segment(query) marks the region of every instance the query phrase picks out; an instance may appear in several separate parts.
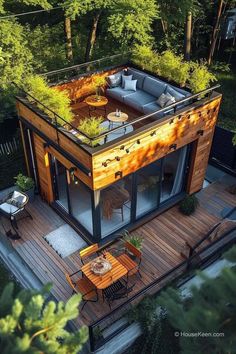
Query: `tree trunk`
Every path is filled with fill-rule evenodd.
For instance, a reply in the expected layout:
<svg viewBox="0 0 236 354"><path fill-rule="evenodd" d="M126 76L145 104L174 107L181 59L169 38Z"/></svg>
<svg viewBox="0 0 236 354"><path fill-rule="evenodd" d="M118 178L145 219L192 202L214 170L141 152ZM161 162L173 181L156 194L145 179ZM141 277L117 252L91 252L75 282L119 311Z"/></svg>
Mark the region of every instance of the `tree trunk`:
<svg viewBox="0 0 236 354"><path fill-rule="evenodd" d="M192 29L192 13L190 12L189 11L186 19L185 34L185 50L184 57L185 55L185 60L190 61L191 47Z"/></svg>
<svg viewBox="0 0 236 354"><path fill-rule="evenodd" d="M222 10L224 1L223 0L219 0L219 2L218 7L216 20L215 25L213 29L212 36L211 40L209 53L207 62L209 66L211 64L215 49L217 39L219 30L220 19L222 14Z"/></svg>
<svg viewBox="0 0 236 354"><path fill-rule="evenodd" d="M73 51L72 44L71 27L71 22L70 18L66 17L65 16L64 25L65 29L66 43L66 54L68 61L73 62Z"/></svg>
<svg viewBox="0 0 236 354"><path fill-rule="evenodd" d="M166 21L162 19L161 18L161 22L164 35L167 36L168 30L168 25L167 21Z"/></svg>
<svg viewBox="0 0 236 354"><path fill-rule="evenodd" d="M96 39L97 30L98 24L101 14L102 11L98 11L93 18L93 22L89 35L87 43L86 51L85 56L85 62L87 62L90 60L94 46Z"/></svg>

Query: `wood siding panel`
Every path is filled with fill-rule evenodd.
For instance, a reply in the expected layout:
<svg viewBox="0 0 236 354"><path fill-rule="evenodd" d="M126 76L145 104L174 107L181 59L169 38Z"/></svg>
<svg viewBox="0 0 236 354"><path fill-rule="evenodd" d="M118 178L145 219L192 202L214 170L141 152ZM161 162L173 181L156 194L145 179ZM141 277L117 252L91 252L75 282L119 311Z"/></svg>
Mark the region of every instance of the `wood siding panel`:
<svg viewBox="0 0 236 354"><path fill-rule="evenodd" d="M117 181L114 173L121 171L123 177L163 157L174 150L170 148L174 143L179 148L199 139L197 147L197 155L202 152L202 155L199 155L199 161L203 157L204 163L196 162L196 166L192 170L194 179L200 175L197 171L200 167L205 168L207 163L211 145L211 141L206 136L208 132L212 137L217 118L221 98L218 94L211 102L207 102L202 106L194 108L192 110L171 118L154 126L144 133L140 133L136 138L126 139L122 143L114 144L111 148L104 152L93 156L93 171L94 189L99 189ZM203 136L198 135L200 130L203 130ZM156 135L151 136L155 130ZM103 166L105 162L108 166Z"/></svg>
<svg viewBox="0 0 236 354"><path fill-rule="evenodd" d="M93 94L95 91L93 83L94 78L99 77L106 77L121 70L123 68L121 67L118 68L102 72L91 74L93 75L83 76L78 79L72 80L69 82L59 85L53 87L57 89L60 91L67 91L72 102L76 102L91 94Z"/></svg>
<svg viewBox="0 0 236 354"><path fill-rule="evenodd" d="M92 160L91 156L82 149L81 149L79 145L74 142L69 138L60 132L56 133L56 129L47 122L42 119L42 118L20 102L17 102L18 115L22 117L38 130L42 133L60 148L62 149L74 159L76 160L84 166L91 172L92 166ZM92 189L92 176L87 176L81 169L78 173L81 180Z"/></svg>

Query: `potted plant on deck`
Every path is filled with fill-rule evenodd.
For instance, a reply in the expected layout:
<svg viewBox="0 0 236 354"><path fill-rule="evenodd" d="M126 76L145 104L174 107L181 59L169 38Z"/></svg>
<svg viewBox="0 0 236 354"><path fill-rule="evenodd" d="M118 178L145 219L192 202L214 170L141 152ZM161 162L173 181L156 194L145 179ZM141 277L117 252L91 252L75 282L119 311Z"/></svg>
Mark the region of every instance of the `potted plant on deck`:
<svg viewBox="0 0 236 354"><path fill-rule="evenodd" d="M104 91L104 88L106 84L106 79L103 77L97 76L93 78L93 86L96 93L96 100L99 101L101 100L101 95Z"/></svg>
<svg viewBox="0 0 236 354"><path fill-rule="evenodd" d="M32 202L34 199L34 195L35 185L34 180L30 177L26 176L21 173L20 173L15 177L14 177L16 180L15 184L19 189L21 191L28 195L29 198Z"/></svg>
<svg viewBox="0 0 236 354"><path fill-rule="evenodd" d="M102 133L107 130L107 129L100 125L104 121L104 117L89 117L82 120L81 119L78 129L80 132L85 133L88 137L90 137L83 140L85 143L93 147L97 146L101 142L102 138L93 139L90 140L89 138L94 138Z"/></svg>
<svg viewBox="0 0 236 354"><path fill-rule="evenodd" d="M136 234L132 234L132 235L126 230L124 233L124 237L125 241L130 243L131 244L140 251L141 251L143 243L143 237L140 237L142 236Z"/></svg>

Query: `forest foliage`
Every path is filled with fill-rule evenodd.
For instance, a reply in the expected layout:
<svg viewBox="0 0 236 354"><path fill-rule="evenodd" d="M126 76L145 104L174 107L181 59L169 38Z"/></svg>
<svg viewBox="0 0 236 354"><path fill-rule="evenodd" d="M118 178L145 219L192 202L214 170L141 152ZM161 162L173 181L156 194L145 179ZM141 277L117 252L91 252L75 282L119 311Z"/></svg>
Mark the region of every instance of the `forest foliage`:
<svg viewBox="0 0 236 354"><path fill-rule="evenodd" d="M176 65L171 73L167 73L168 67L164 68L164 59L160 71L164 71L175 81L179 83L189 82L195 92L200 89L199 82L214 79L206 74L206 68L202 63L207 59L215 23L218 6L218 0L180 0L116 0L88 0L84 1L68 0L63 2L55 0L0 0L0 12L1 16L0 25L0 82L2 93L0 97L0 120L10 116L14 116L14 102L12 98L16 92L12 82L20 86L26 77L32 74L36 74L95 59L110 55L128 51L136 46L150 47L156 52L160 53L164 52L168 62L178 57L172 55L177 53L182 58L184 53L186 17L190 10L192 14L192 42L191 59L200 62L193 67L195 77L189 78L189 65L181 59ZM5 17L29 11L43 10L41 9L51 10L46 12L13 17ZM236 0L224 1L223 16L227 10L235 6ZM148 55L145 60L150 64Z"/></svg>

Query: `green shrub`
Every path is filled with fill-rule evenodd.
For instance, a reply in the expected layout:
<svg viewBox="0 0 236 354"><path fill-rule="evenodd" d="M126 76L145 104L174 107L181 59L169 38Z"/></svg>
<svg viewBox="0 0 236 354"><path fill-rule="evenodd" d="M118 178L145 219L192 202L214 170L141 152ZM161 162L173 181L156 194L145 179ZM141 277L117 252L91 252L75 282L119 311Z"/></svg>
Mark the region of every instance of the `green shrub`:
<svg viewBox="0 0 236 354"><path fill-rule="evenodd" d="M191 62L192 70L189 80L190 90L191 88L192 93L197 93L203 90L208 88L210 86L211 82L216 81L216 78L214 74L208 71L207 65L203 63L197 63Z"/></svg>
<svg viewBox="0 0 236 354"><path fill-rule="evenodd" d="M146 69L170 81L173 81L182 86L189 84L192 93L197 93L209 87L211 82L215 81L216 77L210 72L209 72L207 67L204 63L190 62L185 61L182 55L176 55L173 51L169 50L164 51L162 54L158 54L149 47L145 46L135 46L132 52L132 59L134 63L142 67L142 69Z"/></svg>
<svg viewBox="0 0 236 354"><path fill-rule="evenodd" d="M144 69L155 72L157 72L159 65L159 58L158 54L153 51L150 47L143 45L136 45L133 50L132 53L132 61L137 65Z"/></svg>
<svg viewBox="0 0 236 354"><path fill-rule="evenodd" d="M69 124L73 119L73 114L70 106L71 102L67 92L63 92L58 90L54 88L49 87L45 79L37 75L32 75L27 78L24 83L24 87L27 92L36 99L54 112L63 119L57 118L58 124L65 125L64 119ZM48 115L54 121L54 114L39 103L35 102L38 108ZM34 102L32 97L28 96L28 101Z"/></svg>
<svg viewBox="0 0 236 354"><path fill-rule="evenodd" d="M196 209L198 205L198 200L195 195L187 195L181 202L179 208L181 212L185 215L189 215L188 216L195 212Z"/></svg>
<svg viewBox="0 0 236 354"><path fill-rule="evenodd" d="M27 191L34 187L34 182L32 178L24 175L21 173L19 173L15 178L16 180L15 185L19 187L19 189L23 192Z"/></svg>
<svg viewBox="0 0 236 354"><path fill-rule="evenodd" d="M99 135L103 132L107 130L105 129L107 128L101 127L101 123L103 122L104 118L102 117L91 117L81 120L81 121L77 129L91 138L93 138ZM95 146L99 144L101 140L101 138L100 138L92 140L86 139L85 138L84 142L91 146Z"/></svg>

